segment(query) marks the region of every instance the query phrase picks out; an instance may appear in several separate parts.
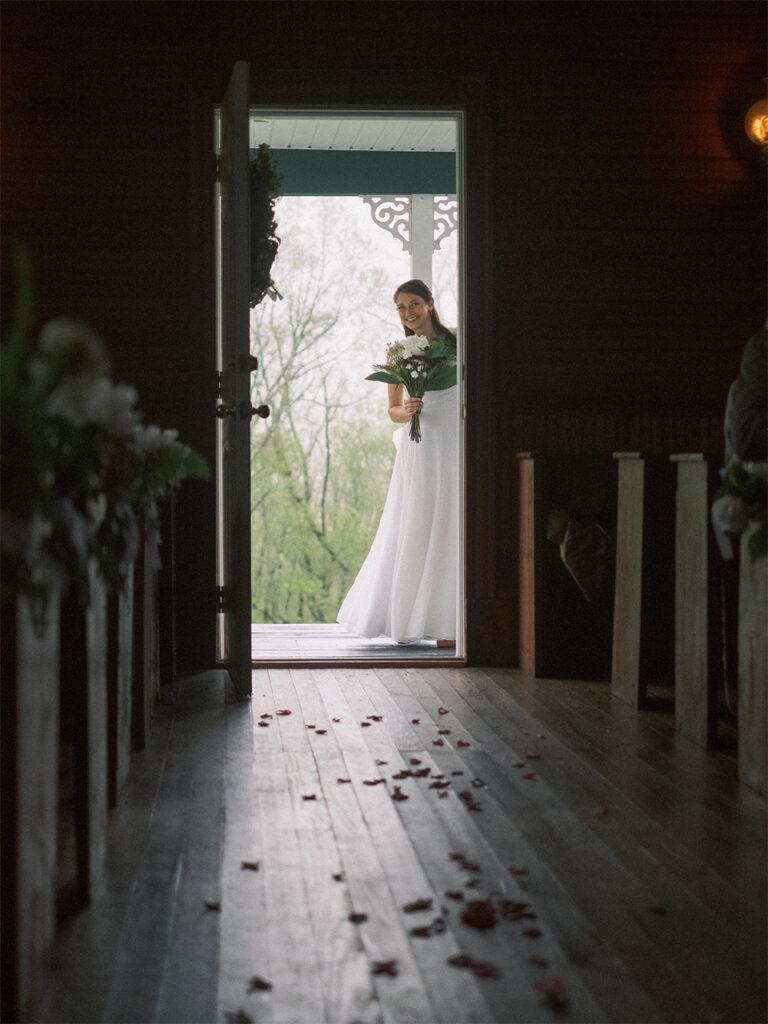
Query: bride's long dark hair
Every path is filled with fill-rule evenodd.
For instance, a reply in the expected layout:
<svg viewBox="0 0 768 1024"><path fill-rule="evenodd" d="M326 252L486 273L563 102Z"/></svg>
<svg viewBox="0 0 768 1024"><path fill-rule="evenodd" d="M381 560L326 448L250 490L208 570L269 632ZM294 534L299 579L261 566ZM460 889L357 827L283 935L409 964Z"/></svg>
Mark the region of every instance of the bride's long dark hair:
<svg viewBox="0 0 768 1024"><path fill-rule="evenodd" d="M397 288L394 294L394 301L397 302L397 296L402 293L414 294L420 297L427 303L432 302L433 306L430 316L436 336L445 336L455 344L457 339L455 333L445 326L441 321L434 305L434 299L430 290L421 279L413 279L405 282ZM406 336L414 335L414 331L408 327L404 327Z"/></svg>

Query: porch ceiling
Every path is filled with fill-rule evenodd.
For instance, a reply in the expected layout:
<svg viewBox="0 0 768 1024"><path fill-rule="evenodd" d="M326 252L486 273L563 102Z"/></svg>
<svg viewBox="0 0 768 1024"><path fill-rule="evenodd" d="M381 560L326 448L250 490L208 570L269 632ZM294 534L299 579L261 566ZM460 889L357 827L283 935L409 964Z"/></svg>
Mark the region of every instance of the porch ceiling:
<svg viewBox="0 0 768 1024"><path fill-rule="evenodd" d="M456 149L456 120L452 117L437 117L433 115L396 117L371 115L327 116L319 114L301 117L265 116L252 116L250 122L250 145L253 150L261 143L266 143L274 150L316 150L325 151L453 153Z"/></svg>

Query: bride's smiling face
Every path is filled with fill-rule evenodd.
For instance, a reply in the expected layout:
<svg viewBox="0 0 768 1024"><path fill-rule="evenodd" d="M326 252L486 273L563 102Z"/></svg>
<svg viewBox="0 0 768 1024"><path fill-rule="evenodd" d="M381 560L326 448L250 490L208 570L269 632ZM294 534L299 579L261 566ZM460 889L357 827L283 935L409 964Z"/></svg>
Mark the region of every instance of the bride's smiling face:
<svg viewBox="0 0 768 1024"><path fill-rule="evenodd" d="M418 295L401 292L396 295L396 308L403 325L417 334L430 337L432 332L432 325L430 313L433 308L433 302L427 302Z"/></svg>

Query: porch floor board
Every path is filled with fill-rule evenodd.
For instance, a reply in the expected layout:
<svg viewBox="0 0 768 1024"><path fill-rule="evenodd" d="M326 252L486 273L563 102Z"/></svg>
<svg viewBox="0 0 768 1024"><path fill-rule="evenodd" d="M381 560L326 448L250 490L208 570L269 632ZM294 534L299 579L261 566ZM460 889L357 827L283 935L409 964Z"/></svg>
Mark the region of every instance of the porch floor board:
<svg viewBox="0 0 768 1024"><path fill-rule="evenodd" d="M257 668L250 702L237 702L223 672L185 678L165 689L148 750L136 755L111 830L108 862L91 906L60 931L36 1019L42 1022L131 1022L311 1024L579 1022L765 1022L766 1014L766 804L738 782L733 754L702 751L675 736L673 717L664 711L635 711L611 697L609 684L533 679L516 670L479 670L432 664L378 668L329 666ZM492 901L496 926L480 930L462 921L462 910L471 900ZM547 1002L536 983L562 984L560 1009ZM448 962L462 954L476 969Z"/></svg>

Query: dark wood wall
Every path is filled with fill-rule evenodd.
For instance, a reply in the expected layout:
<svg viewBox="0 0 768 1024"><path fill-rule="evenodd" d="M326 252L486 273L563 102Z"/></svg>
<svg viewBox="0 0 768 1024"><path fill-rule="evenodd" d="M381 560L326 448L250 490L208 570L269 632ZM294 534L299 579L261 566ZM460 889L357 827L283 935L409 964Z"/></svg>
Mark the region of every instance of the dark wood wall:
<svg viewBox="0 0 768 1024"><path fill-rule="evenodd" d="M137 385L148 421L179 428L184 439L210 456L213 450L214 360L211 114L237 58L251 62L253 102L307 105L462 106L467 112L467 299L468 325L467 516L469 656L476 665L516 662L516 451L718 451L725 396L744 343L766 318L765 169L743 133L743 113L761 93L766 57L764 6L761 2L254 3L6 3L2 7L2 126L3 316L6 320L13 291L7 256L14 241L26 242L33 254L40 320L59 313L79 317L104 335L118 376ZM166 546L166 614L175 618L176 668L186 670L211 664L214 570L212 489L200 485L183 490L176 510L174 558Z"/></svg>

